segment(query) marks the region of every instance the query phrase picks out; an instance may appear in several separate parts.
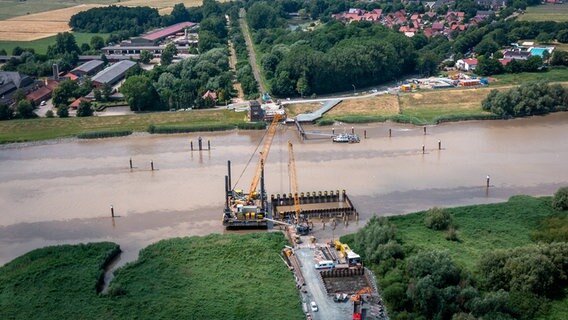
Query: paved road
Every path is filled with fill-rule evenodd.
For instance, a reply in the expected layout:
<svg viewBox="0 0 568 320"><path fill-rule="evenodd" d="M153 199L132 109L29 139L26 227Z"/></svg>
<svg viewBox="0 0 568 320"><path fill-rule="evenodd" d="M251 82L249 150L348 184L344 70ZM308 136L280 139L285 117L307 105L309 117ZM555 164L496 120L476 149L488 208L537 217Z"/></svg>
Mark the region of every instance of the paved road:
<svg viewBox="0 0 568 320"><path fill-rule="evenodd" d="M310 311L314 320L340 320L351 319L352 315L352 305L350 301L339 303L335 303L332 297L328 296L322 282L319 277L318 272L314 267L314 250L307 248L305 248L294 250L302 265L301 267L306 283L305 289L309 292L306 294L302 294L302 297L309 306L311 301L315 301L319 310L315 312Z"/></svg>
<svg viewBox="0 0 568 320"><path fill-rule="evenodd" d="M247 47L249 59L249 64L250 64L256 81L257 81L259 88L259 92L263 93L267 91L263 84L261 80L259 67L256 63L256 57L254 49L250 31L245 19L246 15L246 11L241 7L239 14L239 21Z"/></svg>

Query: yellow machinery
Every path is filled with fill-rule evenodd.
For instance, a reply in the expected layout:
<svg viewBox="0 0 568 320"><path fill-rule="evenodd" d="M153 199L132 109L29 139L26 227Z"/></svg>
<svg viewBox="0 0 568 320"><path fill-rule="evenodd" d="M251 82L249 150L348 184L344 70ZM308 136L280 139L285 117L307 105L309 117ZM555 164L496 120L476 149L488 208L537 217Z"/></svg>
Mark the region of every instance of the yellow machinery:
<svg viewBox="0 0 568 320"><path fill-rule="evenodd" d="M351 250L351 248L346 244L342 243L338 240L335 240L334 243L335 248L339 253L340 259L345 259L349 266L360 266L361 264L361 257L357 254Z"/></svg>
<svg viewBox="0 0 568 320"><path fill-rule="evenodd" d="M274 117L265 137L265 140L263 148L260 152L260 158L252 181L250 186L248 195L247 200L249 201L258 197L257 189L263 167L264 164L268 156L271 145L276 132L277 126L282 117L280 114L276 114Z"/></svg>
<svg viewBox="0 0 568 320"><path fill-rule="evenodd" d="M301 235L307 235L310 229L308 223L302 222L300 216L301 210L299 197L297 177L296 169L295 160L293 149L293 144L288 140L289 162L289 170L291 190L293 196L294 202L295 221L297 233Z"/></svg>
<svg viewBox="0 0 568 320"><path fill-rule="evenodd" d="M279 122L283 116L277 113L274 117L264 137L264 145L260 153L260 157L256 169L255 174L250 185L249 192L245 193L239 189L231 189L231 177L230 160L228 163L228 176L225 176L225 186L226 200L223 217L223 225L229 229L252 228L267 228L266 213L267 209L264 186L264 164L267 158ZM260 181L260 192L257 191Z"/></svg>

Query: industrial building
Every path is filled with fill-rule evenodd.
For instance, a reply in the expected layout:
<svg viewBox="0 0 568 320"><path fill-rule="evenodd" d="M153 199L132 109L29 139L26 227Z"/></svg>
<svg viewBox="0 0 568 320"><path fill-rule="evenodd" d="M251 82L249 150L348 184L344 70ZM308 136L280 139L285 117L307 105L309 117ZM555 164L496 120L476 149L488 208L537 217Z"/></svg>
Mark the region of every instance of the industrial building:
<svg viewBox="0 0 568 320"><path fill-rule="evenodd" d="M130 68L134 67L137 63L133 61L128 60L124 60L116 63L98 73L92 78L92 82L95 87L100 87L106 84L112 86L125 77L126 73Z"/></svg>
<svg viewBox="0 0 568 320"><path fill-rule="evenodd" d="M104 62L100 60L92 60L87 62L86 62L77 67L70 71L70 73L71 73L78 77L90 76L94 75L100 71L104 68Z"/></svg>

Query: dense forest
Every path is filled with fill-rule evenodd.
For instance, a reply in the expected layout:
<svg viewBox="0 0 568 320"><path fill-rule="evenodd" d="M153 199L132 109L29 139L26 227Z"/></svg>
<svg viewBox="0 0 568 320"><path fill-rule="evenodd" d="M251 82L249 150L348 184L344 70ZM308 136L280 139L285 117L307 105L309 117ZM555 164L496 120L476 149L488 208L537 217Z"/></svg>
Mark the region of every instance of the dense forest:
<svg viewBox="0 0 568 320"><path fill-rule="evenodd" d="M108 33L126 30L133 34L139 34L150 28L154 28L161 25L161 19L157 9L148 7L134 7L112 6L107 7L93 8L86 11L80 12L72 16L70 20L69 25L74 31L96 33Z"/></svg>

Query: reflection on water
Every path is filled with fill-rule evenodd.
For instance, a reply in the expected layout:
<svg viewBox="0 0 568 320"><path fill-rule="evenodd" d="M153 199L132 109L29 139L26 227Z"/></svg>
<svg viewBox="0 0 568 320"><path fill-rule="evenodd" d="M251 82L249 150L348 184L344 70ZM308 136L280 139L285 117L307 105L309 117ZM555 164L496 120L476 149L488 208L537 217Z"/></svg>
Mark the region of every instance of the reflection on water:
<svg viewBox="0 0 568 320"><path fill-rule="evenodd" d="M212 151L190 151L190 140L196 145L198 134L165 136L144 135L93 141L65 141L58 143L1 146L0 152L0 265L34 248L53 244L95 241L113 241L119 243L124 250L120 263L134 260L140 248L164 238L224 232L220 225L226 161L233 160L233 183L242 188L248 188L257 158L253 158L248 170L241 174L258 145L262 132L234 132L202 133L204 141L211 140ZM300 191L313 191L346 189L361 215L361 221L335 230L334 236L354 230L373 214L386 215L399 214L436 206L449 206L503 201L512 195L522 193L536 195L551 194L559 187L568 183L568 170L564 169L568 155L568 141L564 138L568 128L568 113L541 117L503 121L456 123L429 127L425 136L421 127L389 123L354 127L358 131L366 130L368 138L357 144L333 144L327 139L300 141L293 127L282 128L274 140L266 166L266 185L269 193L289 192L287 166L288 156L286 143L290 138L295 144L295 153ZM335 126L335 132L350 131L351 125ZM491 188L486 194L485 181L487 175L491 176ZM110 216L111 204L118 216L113 222ZM332 128L307 128L330 133ZM392 129L392 138L388 137L388 128ZM134 169L128 168L132 157ZM442 144L442 150L438 150L438 139ZM156 170L150 171L152 161Z"/></svg>

